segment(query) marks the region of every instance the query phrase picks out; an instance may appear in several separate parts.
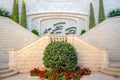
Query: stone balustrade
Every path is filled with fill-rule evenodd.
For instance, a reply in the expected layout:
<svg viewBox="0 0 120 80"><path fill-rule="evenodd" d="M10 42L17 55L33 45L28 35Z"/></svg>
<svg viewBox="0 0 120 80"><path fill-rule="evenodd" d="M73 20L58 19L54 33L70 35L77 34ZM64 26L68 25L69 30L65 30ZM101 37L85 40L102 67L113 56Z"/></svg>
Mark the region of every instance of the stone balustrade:
<svg viewBox="0 0 120 80"><path fill-rule="evenodd" d="M32 69L36 67L37 68L44 68L43 60L42 59L44 55L43 55L45 47L50 43L53 42L59 41L63 41L71 43L76 49L78 57L78 64L82 65L89 68L94 71L98 71L103 68L107 67L108 63L107 50L100 49L93 46L89 44L88 44L79 38L79 37L72 35L43 35L43 36L36 40L32 42L20 49L16 50L11 50L9 54L10 60L9 59L9 64L10 68L19 70L21 72L28 72Z"/></svg>

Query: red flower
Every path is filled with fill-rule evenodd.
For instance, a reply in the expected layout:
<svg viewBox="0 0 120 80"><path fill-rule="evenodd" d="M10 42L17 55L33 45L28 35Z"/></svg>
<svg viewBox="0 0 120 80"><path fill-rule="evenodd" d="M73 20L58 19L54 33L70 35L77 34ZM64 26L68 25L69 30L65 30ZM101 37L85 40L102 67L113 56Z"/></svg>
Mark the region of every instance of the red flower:
<svg viewBox="0 0 120 80"><path fill-rule="evenodd" d="M71 75L75 73L73 71L69 73L71 74Z"/></svg>
<svg viewBox="0 0 120 80"><path fill-rule="evenodd" d="M64 75L66 78L70 78L68 74L69 73L64 73Z"/></svg>
<svg viewBox="0 0 120 80"><path fill-rule="evenodd" d="M82 68L82 74L86 73L85 72L84 68L83 70Z"/></svg>
<svg viewBox="0 0 120 80"><path fill-rule="evenodd" d="M58 75L60 75L60 72L56 71L55 73Z"/></svg>
<svg viewBox="0 0 120 80"><path fill-rule="evenodd" d="M34 70L39 70L36 68L34 68Z"/></svg>
<svg viewBox="0 0 120 80"><path fill-rule="evenodd" d="M82 70L78 69L78 73L82 72L80 71Z"/></svg>

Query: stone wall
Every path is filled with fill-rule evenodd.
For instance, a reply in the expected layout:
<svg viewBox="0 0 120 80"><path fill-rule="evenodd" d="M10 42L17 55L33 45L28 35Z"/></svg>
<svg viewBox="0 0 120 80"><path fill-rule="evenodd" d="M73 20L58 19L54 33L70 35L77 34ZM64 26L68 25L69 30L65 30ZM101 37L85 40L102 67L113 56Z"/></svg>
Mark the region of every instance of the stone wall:
<svg viewBox="0 0 120 80"><path fill-rule="evenodd" d="M76 36L74 36L74 41L71 43L75 46L78 56L78 64L82 65L89 68L94 71L99 71L101 69L105 69L103 68L107 67L108 63L108 53L106 49L102 49L101 47L101 49L96 47L92 45L87 43L87 42L84 41L80 38Z"/></svg>
<svg viewBox="0 0 120 80"><path fill-rule="evenodd" d="M9 56L10 54L9 63L9 67L13 69L17 69L21 72L30 72L28 71L36 67L38 68L42 68L44 67L42 59L44 50L46 46L47 44L48 46L48 42L46 41L49 41L47 36L43 36L38 39L33 41L34 42L29 43L23 47L17 50L14 50L10 51Z"/></svg>
<svg viewBox="0 0 120 80"><path fill-rule="evenodd" d="M34 29L36 29L39 33L39 35L43 35L45 30L46 29L50 28L53 29L47 33L53 32L51 31L54 30L55 30L57 26L62 26L62 30L57 30L61 32L61 34L64 34L68 32L64 30L68 28L74 27L76 28L75 31L76 31L75 33L76 35L80 35L81 30L88 30L88 22L87 24L89 16L87 15L81 14L69 13L65 12L67 13L62 12L58 13L52 13L50 12L48 13L33 15L29 15L28 17L28 21L29 25L28 23L28 28L30 31ZM56 26L54 26L54 24L59 23L60 23L63 22L66 24L60 24Z"/></svg>
<svg viewBox="0 0 120 80"><path fill-rule="evenodd" d="M112 17L114 18L109 18L104 21L100 24L95 27L80 37L82 38L82 39L91 44L95 46L100 48L104 48L108 49L109 53L109 59L112 60L120 60L120 17Z"/></svg>
<svg viewBox="0 0 120 80"><path fill-rule="evenodd" d="M8 53L9 49L13 48L17 48L21 47L27 43L33 41L31 40L35 40L37 37L38 39L38 37L22 27L10 19L4 17L0 17L0 61L8 61Z"/></svg>
<svg viewBox="0 0 120 80"><path fill-rule="evenodd" d="M82 65L89 68L94 71L97 71L103 68L107 67L108 61L107 54L107 50L105 50L99 49L93 46L86 43L79 38L79 37L71 35L66 36L58 35L54 36L50 35L47 35L43 36L36 40L31 43L28 44L20 49L12 50L10 51L9 55L10 57L9 62L9 66L10 68L19 70L21 72L28 72L32 69L36 67L37 68L44 68L43 59L42 61L43 55L43 53L46 46L51 42L62 41L60 40L68 42L74 45L77 51L78 59L78 64Z"/></svg>

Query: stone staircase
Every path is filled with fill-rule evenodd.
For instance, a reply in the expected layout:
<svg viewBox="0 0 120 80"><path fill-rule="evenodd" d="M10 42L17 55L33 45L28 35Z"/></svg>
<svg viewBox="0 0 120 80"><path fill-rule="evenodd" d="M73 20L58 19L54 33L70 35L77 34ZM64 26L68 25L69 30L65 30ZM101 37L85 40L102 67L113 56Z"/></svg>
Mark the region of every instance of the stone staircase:
<svg viewBox="0 0 120 80"><path fill-rule="evenodd" d="M18 71L10 69L9 68L8 66L1 66L0 69L0 79L1 79L13 76L19 73Z"/></svg>
<svg viewBox="0 0 120 80"><path fill-rule="evenodd" d="M120 62L110 62L109 66L106 68L100 71L101 73L111 76L118 78L120 78Z"/></svg>

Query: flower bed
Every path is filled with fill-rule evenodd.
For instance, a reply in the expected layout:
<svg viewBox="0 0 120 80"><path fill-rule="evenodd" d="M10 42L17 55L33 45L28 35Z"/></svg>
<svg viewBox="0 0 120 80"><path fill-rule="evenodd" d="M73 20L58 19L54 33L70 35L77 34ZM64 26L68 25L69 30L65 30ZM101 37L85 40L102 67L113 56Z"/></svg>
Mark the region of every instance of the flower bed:
<svg viewBox="0 0 120 80"><path fill-rule="evenodd" d="M49 70L47 69L42 69L34 68L34 69L30 71L31 76L37 76L41 78L42 80L46 80L44 79L49 80L80 80L80 78L84 75L89 75L91 74L91 70L87 69L89 68L84 68L82 65L80 66L77 65L77 59L78 61L77 57L76 50L73 45L70 45L72 44L65 42L61 41L59 42L55 42L51 43L45 48L44 55L43 59L45 67L48 68L49 68Z"/></svg>
<svg viewBox="0 0 120 80"><path fill-rule="evenodd" d="M91 74L91 70L90 69L77 66L75 69L67 71L68 70L64 71L60 72L61 71L52 70L42 69L34 68L34 69L30 71L31 76L37 76L41 78L39 79L46 80L80 80L80 77L81 79L83 75L90 75Z"/></svg>

